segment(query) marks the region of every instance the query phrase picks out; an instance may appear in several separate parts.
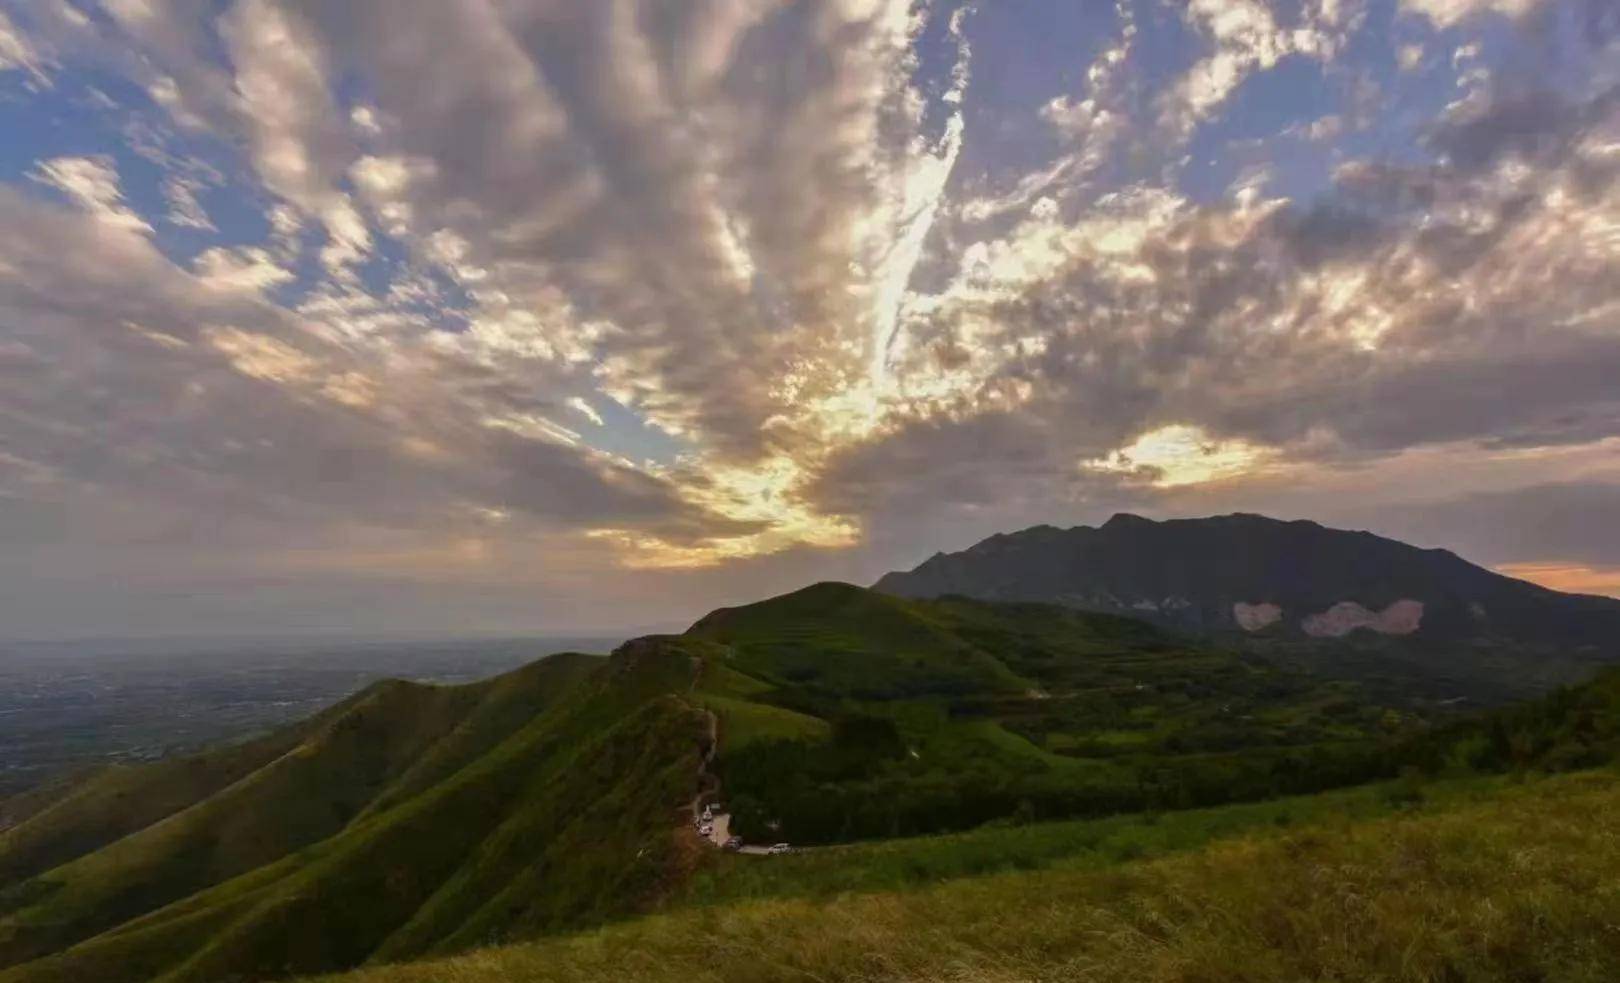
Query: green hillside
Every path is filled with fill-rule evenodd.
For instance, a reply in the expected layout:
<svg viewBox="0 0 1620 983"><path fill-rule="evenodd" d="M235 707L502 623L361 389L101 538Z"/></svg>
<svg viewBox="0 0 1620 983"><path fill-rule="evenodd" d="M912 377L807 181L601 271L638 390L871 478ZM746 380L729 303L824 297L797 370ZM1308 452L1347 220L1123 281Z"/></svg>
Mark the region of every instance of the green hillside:
<svg viewBox="0 0 1620 983"><path fill-rule="evenodd" d="M1025 691L1033 685L990 653L970 643L937 616L936 605L912 603L841 584L823 583L774 599L745 607L717 610L694 625L687 635L721 642L729 647L728 665L781 685L795 685L815 693L871 699Z"/></svg>
<svg viewBox="0 0 1620 983"><path fill-rule="evenodd" d="M566 653L470 686L379 683L299 725L239 745L59 784L20 801L0 842L0 983L208 983L267 979L412 962L664 913L661 918L434 968L383 970L361 980L476 979L491 965L522 979L662 978L682 967L701 979L756 979L722 952L710 966L693 954L740 925L729 945L758 947L782 933L786 963L813 977L862 978L858 951L816 947L814 924L842 933L846 896L913 979L935 978L934 956L897 939L925 915L955 934L963 967L991 968L1002 949L935 909L960 902L1067 974L1084 941L1065 928L1050 938L1024 934L1044 923L1020 896L1066 899L1082 922L1135 911L1107 885L1125 885L1150 907L1180 898L1164 884L1235 855L1291 864L1306 829L1332 830L1351 853L1319 855L1320 864L1386 864L1390 830L1452 830L1450 815L1474 814L1484 828L1521 814L1533 795L1586 814L1613 794L1604 778L1568 779L1527 790L1484 774L1577 769L1612 762L1620 748L1620 673L1483 717L1397 712L1368 701L1356 685L1300 674L1118 617L1040 605L894 598L846 585L824 585L709 615L683 635L635 639L607 658ZM772 860L713 851L690 831L691 806L720 797L729 805L733 830L750 840L839 845ZM671 960L626 968L590 947L624 941ZM1207 934L1221 928L1167 907L1169 923ZM1238 877L1242 904L1282 904ZM1376 966L1383 953L1356 953L1335 971ZM894 978L883 948L867 976ZM1355 890L1383 891L1378 875L1361 872ZM1384 820L1420 805L1433 816ZM1516 884L1497 900L1518 905Z"/></svg>
<svg viewBox="0 0 1620 983"><path fill-rule="evenodd" d="M354 965L368 958L409 957L594 921L653 903L679 881L687 860L673 834L693 789L708 728L706 715L680 696L695 680L693 657L674 643L626 647L613 660L562 655L484 683L452 688L390 682L370 689L306 724L252 745L103 777L5 834L4 861L14 870L39 872L4 889L0 906L0 981L263 978ZM99 814L110 843L44 870L65 847L49 835L55 812L90 827ZM132 832L107 803L120 797L170 806ZM220 757L247 773L226 785ZM212 779L175 790L181 779L196 774Z"/></svg>
<svg viewBox="0 0 1620 983"><path fill-rule="evenodd" d="M1430 772L1455 771L1567 771L1620 761L1620 669L1610 668L1578 686L1560 688L1539 699L1465 718L1413 740L1403 753L1407 761Z"/></svg>
<svg viewBox="0 0 1620 983"><path fill-rule="evenodd" d="M738 830L750 838L825 842L960 829L1007 815L1048 818L1213 804L1344 785L1393 773L1390 749L1421 722L1367 702L1356 686L1284 671L1256 658L1188 642L1135 620L1038 604L994 604L959 598L908 600L842 584L825 583L756 604L717 611L696 623L686 636L713 643L729 679L747 679L746 700L798 715L768 721L755 710L742 740L723 731L720 771ZM823 720L829 739L809 742L805 717Z"/></svg>
<svg viewBox="0 0 1620 983"><path fill-rule="evenodd" d="M1258 828L1155 859L1092 859L1078 846L1071 861L867 892L723 900L581 934L432 962L368 969L322 983L595 983L601 981L736 983L952 980L1295 983L1301 980L1469 981L1598 983L1620 977L1620 827L1620 776L1592 772L1528 783L1467 787L1426 806L1368 819L1318 815L1301 822ZM1023 833L1007 830L984 834L989 841ZM876 859L857 853L855 866Z"/></svg>

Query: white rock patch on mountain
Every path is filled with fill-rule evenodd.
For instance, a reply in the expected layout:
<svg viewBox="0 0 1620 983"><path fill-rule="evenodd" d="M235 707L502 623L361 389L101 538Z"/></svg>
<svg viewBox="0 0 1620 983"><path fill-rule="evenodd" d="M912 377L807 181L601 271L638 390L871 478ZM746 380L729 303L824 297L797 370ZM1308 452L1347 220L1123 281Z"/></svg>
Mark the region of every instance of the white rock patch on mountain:
<svg viewBox="0 0 1620 983"><path fill-rule="evenodd" d="M1359 628L1367 628L1382 634L1393 635L1406 635L1416 631L1420 626L1425 605L1420 601L1402 598L1379 612L1374 612L1356 602L1341 601L1322 613L1309 615L1301 623L1302 630L1314 637L1342 637Z"/></svg>
<svg viewBox="0 0 1620 983"><path fill-rule="evenodd" d="M1251 632L1260 630L1281 620L1283 611L1279 605L1269 603L1251 604L1239 602L1233 605L1233 616L1238 625L1245 630Z"/></svg>

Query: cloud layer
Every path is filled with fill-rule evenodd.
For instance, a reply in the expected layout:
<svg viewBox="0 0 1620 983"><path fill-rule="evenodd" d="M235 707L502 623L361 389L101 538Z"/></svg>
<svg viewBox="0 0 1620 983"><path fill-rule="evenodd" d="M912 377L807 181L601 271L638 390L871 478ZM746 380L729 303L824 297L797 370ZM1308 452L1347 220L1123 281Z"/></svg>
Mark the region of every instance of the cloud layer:
<svg viewBox="0 0 1620 983"><path fill-rule="evenodd" d="M817 574L862 577L1000 527L1091 519L1116 506L1189 514L1232 505L1330 517L1380 502L1368 523L1538 571L1620 567L1620 548L1582 552L1559 535L1526 535L1509 549L1442 518L1464 472L1477 493L1534 501L1549 481L1609 494L1620 413L1620 16L1598 0L1220 0L1014 5L896 0L353 0L61 0L0 15L0 74L8 131L24 135L0 180L0 582L16 585L18 633L309 627L642 625ZM70 587L84 605L37 604Z"/></svg>

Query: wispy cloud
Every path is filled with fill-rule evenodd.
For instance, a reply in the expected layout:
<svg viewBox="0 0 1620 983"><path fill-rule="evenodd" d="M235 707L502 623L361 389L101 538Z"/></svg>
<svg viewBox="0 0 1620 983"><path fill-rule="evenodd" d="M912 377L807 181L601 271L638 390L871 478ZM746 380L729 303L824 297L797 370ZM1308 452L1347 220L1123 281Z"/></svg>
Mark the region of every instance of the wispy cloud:
<svg viewBox="0 0 1620 983"><path fill-rule="evenodd" d="M1528 488L1554 459L1579 480L1620 431L1620 196L1620 26L1597 0L1402 0L1394 17L1361 0L1013 5L944 0L766 0L547 2L102 0L0 16L0 74L31 160L0 192L0 503L29 514L0 536L69 512L127 553L201 564L202 519L240 534L239 563L285 576L292 541L323 553L311 576L335 577L409 556L426 584L438 556L450 581L589 593L623 581L665 606L806 573L810 560L858 575L1000 525L1076 519L1126 502L1186 511L1251 500L1340 514L1370 481L1390 506L1423 501L1425 484L1473 467ZM28 546L35 568L97 580L67 535ZM1489 558L1611 567L1620 556L1573 556L1547 541ZM171 529L163 546L107 533L113 527Z"/></svg>

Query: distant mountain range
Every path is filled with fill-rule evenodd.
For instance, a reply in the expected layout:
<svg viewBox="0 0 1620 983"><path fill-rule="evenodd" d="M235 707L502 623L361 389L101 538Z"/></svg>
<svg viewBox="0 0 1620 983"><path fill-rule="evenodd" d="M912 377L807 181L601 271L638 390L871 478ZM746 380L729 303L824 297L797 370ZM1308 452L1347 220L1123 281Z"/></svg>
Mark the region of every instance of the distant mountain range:
<svg viewBox="0 0 1620 983"><path fill-rule="evenodd" d="M1188 632L1253 642L1257 648L1323 648L1339 642L1365 649L1382 645L1431 657L1463 648L1480 655L1477 660L1448 656L1453 667L1466 670L1470 661L1490 661L1492 670L1514 676L1527 668L1544 676L1539 683L1575 678L1586 664L1620 659L1620 599L1562 593L1486 570L1444 549L1423 549L1367 532L1338 530L1308 521L1280 521L1249 513L1162 522L1120 513L1098 528L1040 526L991 537L960 553L938 554L911 571L886 574L874 587L883 592L912 599L959 595L982 600L1049 602L1081 610L1132 615Z"/></svg>

